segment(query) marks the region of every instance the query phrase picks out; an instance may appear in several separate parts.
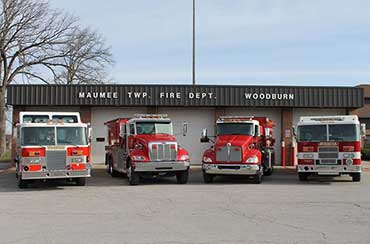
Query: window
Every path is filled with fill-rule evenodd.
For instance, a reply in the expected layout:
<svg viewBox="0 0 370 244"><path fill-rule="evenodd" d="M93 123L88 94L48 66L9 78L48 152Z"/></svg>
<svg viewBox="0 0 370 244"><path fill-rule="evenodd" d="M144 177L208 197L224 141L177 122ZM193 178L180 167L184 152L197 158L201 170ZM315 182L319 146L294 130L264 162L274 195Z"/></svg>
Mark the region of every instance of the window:
<svg viewBox="0 0 370 244"><path fill-rule="evenodd" d="M23 127L22 130L21 144L24 146L33 146L31 145L40 146L55 145L55 128L53 127Z"/></svg>
<svg viewBox="0 0 370 244"><path fill-rule="evenodd" d="M172 127L171 123L167 122L137 122L136 125L137 134L172 134Z"/></svg>
<svg viewBox="0 0 370 244"><path fill-rule="evenodd" d="M359 139L359 129L358 125L350 124L339 124L335 125L329 125L329 141L358 141Z"/></svg>
<svg viewBox="0 0 370 244"><path fill-rule="evenodd" d="M47 115L24 115L23 118L23 123L47 123L49 120L49 116Z"/></svg>
<svg viewBox="0 0 370 244"><path fill-rule="evenodd" d="M82 127L57 127L57 145L87 145L87 143L86 128Z"/></svg>
<svg viewBox="0 0 370 244"><path fill-rule="evenodd" d="M135 128L134 124L130 124L130 134L133 134L131 135L135 134Z"/></svg>
<svg viewBox="0 0 370 244"><path fill-rule="evenodd" d="M254 127L253 123L221 123L217 124L217 135L246 135L253 136L254 134Z"/></svg>
<svg viewBox="0 0 370 244"><path fill-rule="evenodd" d="M327 141L327 125L301 125L303 126L298 126L298 141Z"/></svg>
<svg viewBox="0 0 370 244"><path fill-rule="evenodd" d="M79 122L77 120L77 116L60 115L53 115L52 118L54 120L63 121L65 123L75 123Z"/></svg>

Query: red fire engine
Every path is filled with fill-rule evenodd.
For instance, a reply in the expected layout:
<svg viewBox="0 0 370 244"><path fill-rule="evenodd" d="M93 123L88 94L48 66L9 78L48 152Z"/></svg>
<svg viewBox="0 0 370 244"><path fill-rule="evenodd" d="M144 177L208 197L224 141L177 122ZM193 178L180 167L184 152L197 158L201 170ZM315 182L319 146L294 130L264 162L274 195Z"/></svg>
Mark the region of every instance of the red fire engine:
<svg viewBox="0 0 370 244"><path fill-rule="evenodd" d="M252 177L255 183L261 183L262 179L262 175L271 175L273 171L274 157L274 151L273 147L275 140L273 137L272 129L274 125L272 121L265 117L224 116L219 118L216 123L216 137L213 146L204 152L202 160L203 175L205 183L211 183L216 175L244 175ZM209 142L210 138L207 135L207 131L205 128L202 135L201 142Z"/></svg>
<svg viewBox="0 0 370 244"><path fill-rule="evenodd" d="M76 182L77 185L83 186L86 182L86 177L91 177L91 166L89 161L90 155L90 148L88 136L89 132L88 125L81 122L79 113L55 112L20 112L20 122L17 126L17 152L15 161L16 163L16 174L19 188L26 188L28 184L35 180L65 179Z"/></svg>
<svg viewBox="0 0 370 244"><path fill-rule="evenodd" d="M131 185L138 185L141 177L176 176L178 184L187 184L190 162L188 152L178 144L173 133L173 128L171 120L166 115L156 114L153 115L147 114L142 115L136 115L132 118L122 118L109 121L104 124L108 127L108 140L109 144L106 148L106 163L108 172L114 177L118 176L118 172L126 174ZM186 133L186 124L184 124L184 136Z"/></svg>
<svg viewBox="0 0 370 244"><path fill-rule="evenodd" d="M327 175L334 175L349 174L353 181L361 181L361 135L365 135L365 125L361 125L357 116L316 116L314 117L301 117L297 125L297 133L296 137L298 145L297 152L297 156L298 162L297 169L299 180L306 181L310 175L316 174Z"/></svg>

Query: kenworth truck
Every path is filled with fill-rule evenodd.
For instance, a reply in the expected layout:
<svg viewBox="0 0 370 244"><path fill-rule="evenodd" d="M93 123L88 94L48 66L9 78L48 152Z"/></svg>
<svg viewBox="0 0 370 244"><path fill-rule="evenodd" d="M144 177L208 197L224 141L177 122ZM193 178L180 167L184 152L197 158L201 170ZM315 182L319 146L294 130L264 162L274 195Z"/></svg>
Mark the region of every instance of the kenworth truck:
<svg viewBox="0 0 370 244"><path fill-rule="evenodd" d="M365 125L360 125L357 116L342 116L325 116L301 117L296 127L297 131L296 137L298 145L297 150L297 157L298 161L297 170L300 181L306 181L310 175L338 175L347 174L351 176L353 181L361 181L361 134L365 135Z"/></svg>
<svg viewBox="0 0 370 244"><path fill-rule="evenodd" d="M16 164L16 174L19 188L26 188L28 184L36 180L65 179L69 181L74 181L77 185L82 186L86 184L86 178L91 176L89 135L89 128L88 124L81 123L79 112L20 112L20 122L17 126L17 145L15 162Z"/></svg>
<svg viewBox="0 0 370 244"><path fill-rule="evenodd" d="M132 118L121 118L109 121L105 123L108 129L108 146L106 146L106 152L105 161L108 173L115 177L122 173L127 175L130 185L138 185L140 182L140 178L147 177L170 176L176 176L177 183L182 184L186 184L188 180L190 161L188 152L182 147L178 143L173 133L173 128L171 120L166 115L160 114L142 114L136 115ZM184 124L183 134L186 135L187 126L188 125Z"/></svg>
<svg viewBox="0 0 370 244"><path fill-rule="evenodd" d="M274 157L274 151L273 147L275 140L273 137L273 122L269 119L265 117L226 116L221 116L216 122L216 135L213 146L204 152L202 159L203 178L205 183L209 183L213 182L214 177L218 175L243 175L252 177L254 182L258 184L262 182L262 175L271 175L273 171ZM201 142L209 143L211 140L207 135L207 130L203 129Z"/></svg>

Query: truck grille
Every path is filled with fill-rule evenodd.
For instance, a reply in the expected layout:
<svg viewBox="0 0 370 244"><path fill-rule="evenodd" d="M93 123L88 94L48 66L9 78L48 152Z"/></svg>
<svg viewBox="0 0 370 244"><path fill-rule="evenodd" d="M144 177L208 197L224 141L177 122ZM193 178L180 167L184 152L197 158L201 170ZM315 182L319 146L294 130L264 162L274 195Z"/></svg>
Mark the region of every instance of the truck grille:
<svg viewBox="0 0 370 244"><path fill-rule="evenodd" d="M242 152L241 147L233 146L227 147L229 146L221 146L223 147L218 147L216 150L216 161L223 162L241 162L242 160Z"/></svg>
<svg viewBox="0 0 370 244"><path fill-rule="evenodd" d="M177 144L175 143L152 143L154 144L150 144L150 159L153 161L175 161L177 158Z"/></svg>
<svg viewBox="0 0 370 244"><path fill-rule="evenodd" d="M338 147L320 147L318 148L319 152L319 158L330 159L334 159L338 158Z"/></svg>
<svg viewBox="0 0 370 244"><path fill-rule="evenodd" d="M50 170L62 170L66 168L66 151L64 150L47 150L46 155L47 168Z"/></svg>

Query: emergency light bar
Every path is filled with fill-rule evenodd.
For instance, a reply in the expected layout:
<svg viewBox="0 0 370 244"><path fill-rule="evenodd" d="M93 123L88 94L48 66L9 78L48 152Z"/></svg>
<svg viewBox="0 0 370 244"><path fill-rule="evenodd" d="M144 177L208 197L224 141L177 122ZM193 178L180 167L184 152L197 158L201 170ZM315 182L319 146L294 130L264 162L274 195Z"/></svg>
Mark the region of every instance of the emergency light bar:
<svg viewBox="0 0 370 244"><path fill-rule="evenodd" d="M219 120L227 120L240 119L244 119L251 120L255 117L253 116L221 116L220 115Z"/></svg>
<svg viewBox="0 0 370 244"><path fill-rule="evenodd" d="M168 118L168 115L166 114L136 114L135 113L134 118L157 118L155 119L160 118Z"/></svg>
<svg viewBox="0 0 370 244"><path fill-rule="evenodd" d="M315 121L316 122L327 123L342 122L346 121L350 122L359 120L358 119L357 116L353 115L345 115L341 116L312 116L314 117L307 116L303 116L300 118L300 122L311 122Z"/></svg>

